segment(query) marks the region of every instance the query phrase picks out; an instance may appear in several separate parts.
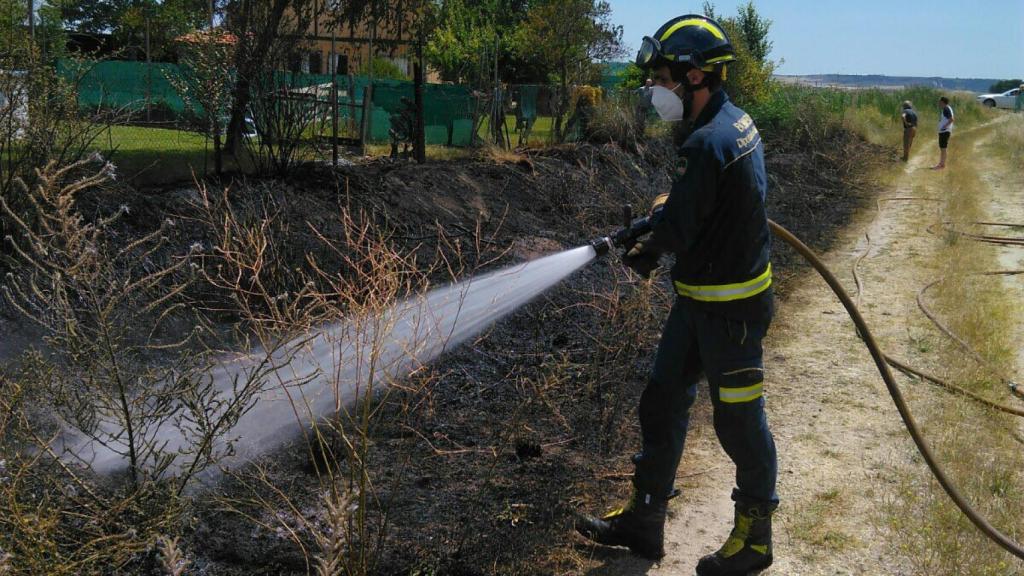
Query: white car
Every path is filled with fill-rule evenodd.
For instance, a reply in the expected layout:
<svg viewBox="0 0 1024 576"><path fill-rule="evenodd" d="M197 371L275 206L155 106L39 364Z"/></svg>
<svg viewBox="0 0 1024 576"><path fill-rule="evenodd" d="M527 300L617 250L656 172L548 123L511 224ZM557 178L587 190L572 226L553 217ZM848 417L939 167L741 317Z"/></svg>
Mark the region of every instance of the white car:
<svg viewBox="0 0 1024 576"><path fill-rule="evenodd" d="M1000 94L984 94L977 97L978 102L988 107L995 107L1009 109L1014 109L1017 96L1020 91L1020 88L1015 88Z"/></svg>

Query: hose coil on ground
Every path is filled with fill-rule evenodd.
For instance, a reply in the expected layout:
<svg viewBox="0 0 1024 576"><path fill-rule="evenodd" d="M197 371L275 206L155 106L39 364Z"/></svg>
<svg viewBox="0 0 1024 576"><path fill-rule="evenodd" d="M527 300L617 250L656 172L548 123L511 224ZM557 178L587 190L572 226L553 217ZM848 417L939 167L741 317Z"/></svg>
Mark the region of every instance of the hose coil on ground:
<svg viewBox="0 0 1024 576"><path fill-rule="evenodd" d="M950 498L969 520L987 537L1018 558L1024 559L1024 546L1010 538L995 527L974 508L967 501L938 463L930 447L924 438L889 367L889 359L879 346L858 308L835 276L816 254L794 235L776 222L769 220L769 225L774 235L797 251L820 275L839 299L850 316L870 352L878 370L901 417L918 450L936 479Z"/></svg>

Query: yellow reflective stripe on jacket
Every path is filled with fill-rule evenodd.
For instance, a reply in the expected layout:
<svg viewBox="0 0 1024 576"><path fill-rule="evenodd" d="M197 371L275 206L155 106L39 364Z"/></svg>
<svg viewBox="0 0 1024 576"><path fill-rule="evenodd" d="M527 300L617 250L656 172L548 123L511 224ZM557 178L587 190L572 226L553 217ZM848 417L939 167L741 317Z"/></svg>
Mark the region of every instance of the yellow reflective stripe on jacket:
<svg viewBox="0 0 1024 576"><path fill-rule="evenodd" d="M722 402L729 403L740 403L749 402L760 398L763 394L763 382L746 387L740 388L733 388L719 387L719 397Z"/></svg>
<svg viewBox="0 0 1024 576"><path fill-rule="evenodd" d="M752 297L764 291L771 285L772 279L771 264L769 263L764 272L756 278L745 282L721 285L708 285L702 286L685 284L679 281L674 282L677 293L681 296L688 297L698 301L715 302L722 302L738 300Z"/></svg>

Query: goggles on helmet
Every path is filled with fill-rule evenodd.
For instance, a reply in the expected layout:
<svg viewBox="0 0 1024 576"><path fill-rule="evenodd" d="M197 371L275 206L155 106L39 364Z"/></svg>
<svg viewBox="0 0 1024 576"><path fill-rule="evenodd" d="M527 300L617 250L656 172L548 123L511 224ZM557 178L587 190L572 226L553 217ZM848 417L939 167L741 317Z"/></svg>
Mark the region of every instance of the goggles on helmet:
<svg viewBox="0 0 1024 576"><path fill-rule="evenodd" d="M691 53L676 55L667 55L662 52L662 47L661 42L654 38L646 36L644 37L636 58L636 66L643 68L648 68L653 66L654 62L660 58L669 61L688 64L699 68L700 54Z"/></svg>
<svg viewBox="0 0 1024 576"><path fill-rule="evenodd" d="M661 56L661 45L659 41L646 35L636 56L636 65L642 68L650 67L657 58Z"/></svg>

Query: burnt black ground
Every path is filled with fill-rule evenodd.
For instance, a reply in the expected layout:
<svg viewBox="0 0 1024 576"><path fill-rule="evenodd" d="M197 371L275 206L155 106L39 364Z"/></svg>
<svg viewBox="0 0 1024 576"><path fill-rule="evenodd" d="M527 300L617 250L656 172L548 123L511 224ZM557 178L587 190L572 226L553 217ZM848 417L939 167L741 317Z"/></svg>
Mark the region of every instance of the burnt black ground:
<svg viewBox="0 0 1024 576"><path fill-rule="evenodd" d="M491 329L486 335L445 355L407 384L412 391L392 391L371 434L368 462L380 507L388 515L375 572L383 574L573 574L579 545L570 528L573 511L622 498L628 492L628 459L638 444L635 412L671 296L664 276L651 285L625 273L616 257L596 262ZM412 246L433 235L437 222L450 233L473 230L478 223L491 242L482 258L512 248L496 265L575 246L617 225L618 207L625 201L641 207L667 184L667 153L630 156L613 147L574 146L525 154L518 162L456 161L423 165L377 163L347 168L340 176L349 200L371 208ZM864 203L863 180L830 157L797 149L774 151L769 141L767 159L772 184L768 214L820 250L828 249L831 231L845 224ZM284 538L233 517L211 511L200 516L195 542L211 573L304 573L307 565L299 549ZM304 446L267 458L271 478L308 510L316 509L320 492ZM827 147L861 159L859 168L882 157L880 150L842 132ZM795 255L780 251L774 255L780 297L785 297L787 281L794 273ZM319 174L293 189L297 195L312 187L331 188L333 174ZM270 521L268 511L252 510Z"/></svg>
<svg viewBox="0 0 1024 576"><path fill-rule="evenodd" d="M368 509L371 525L381 527L380 541L363 543L375 552L374 574L573 574L579 545L570 528L573 511L617 500L628 492L629 457L638 445L635 409L672 296L664 274L651 284L626 273L615 256L597 261L476 339L446 354L385 397L370 434L367 458L375 503ZM438 228L460 241L466 262L495 260L490 266L500 266L579 245L618 226L620 205L627 202L640 209L667 187L671 153L667 145L653 145L640 154L628 154L613 146L575 145L527 152L498 161L488 158L415 164L376 161L335 170L311 167L285 182L233 182L228 190L232 202L254 212L271 197L282 224L273 230L275 260L282 268L298 261L316 244L307 222L329 235L342 235L332 215L343 205L372 218L404 250L434 254ZM844 225L864 203L864 165L879 160L883 152L841 131L812 149L830 149L829 156L767 137L766 156L770 178L769 215L821 251L829 247L831 231ZM210 497L200 497L201 506L184 545L201 574L305 574L308 559L282 529L270 529L226 511ZM201 228L188 222L193 191L187 188L121 196L97 195L83 200L84 213L104 214L126 201L136 215L121 231L127 240L168 214L180 220L174 240L179 247L204 241ZM306 446L298 445L264 459L267 477L308 517L323 524L322 485ZM246 510L267 526L300 526L284 504L275 509L253 506ZM777 251L773 258L779 296L784 298L797 261L792 253ZM215 491L233 498L245 494L236 483L226 482ZM313 555L308 533L297 531ZM339 469L343 476L350 463L341 460ZM486 242L474 242L478 228Z"/></svg>

